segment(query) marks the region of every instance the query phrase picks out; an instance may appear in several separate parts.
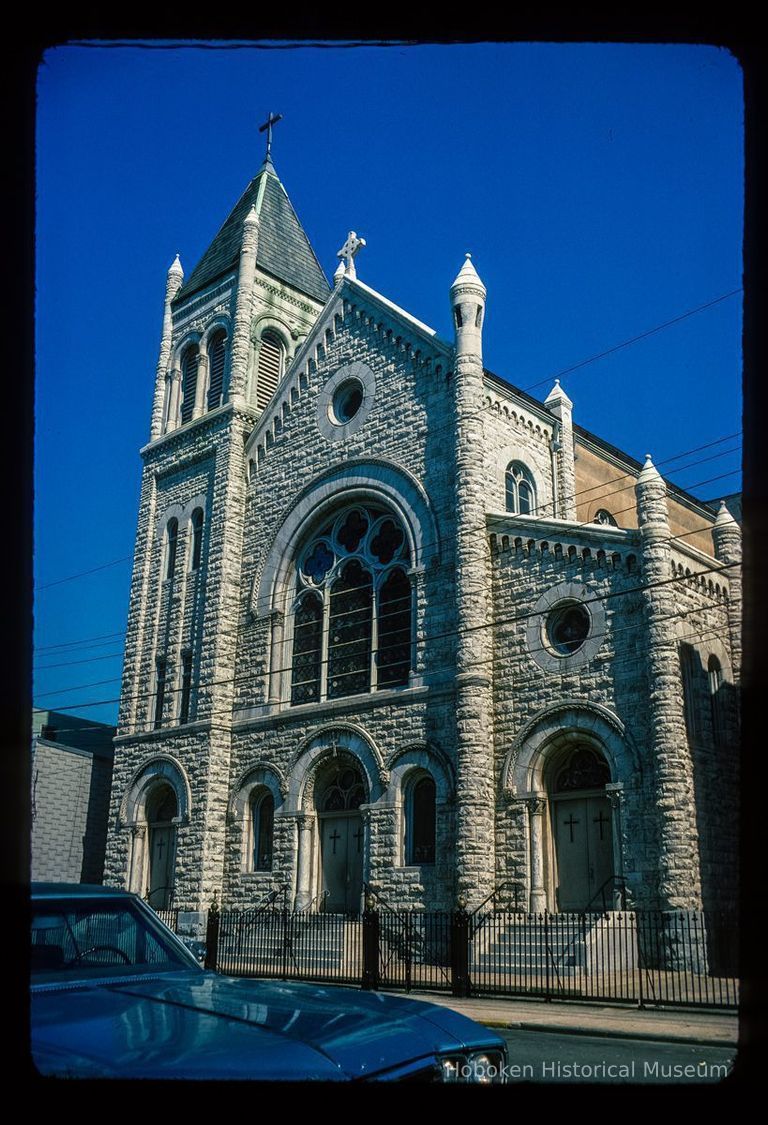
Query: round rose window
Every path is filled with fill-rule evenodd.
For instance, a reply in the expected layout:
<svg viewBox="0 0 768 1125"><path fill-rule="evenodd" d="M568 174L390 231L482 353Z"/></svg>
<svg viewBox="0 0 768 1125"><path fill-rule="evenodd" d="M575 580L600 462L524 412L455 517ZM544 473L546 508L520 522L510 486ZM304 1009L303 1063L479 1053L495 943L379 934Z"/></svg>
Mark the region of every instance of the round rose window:
<svg viewBox="0 0 768 1125"><path fill-rule="evenodd" d="M568 656L580 649L589 635L591 621L589 613L583 605L570 602L554 608L547 618L546 627L547 640L554 651L561 656Z"/></svg>
<svg viewBox="0 0 768 1125"><path fill-rule="evenodd" d="M363 402L363 387L357 379L349 379L341 384L334 393L332 401L332 415L335 422L340 425L345 425L353 419L359 412Z"/></svg>

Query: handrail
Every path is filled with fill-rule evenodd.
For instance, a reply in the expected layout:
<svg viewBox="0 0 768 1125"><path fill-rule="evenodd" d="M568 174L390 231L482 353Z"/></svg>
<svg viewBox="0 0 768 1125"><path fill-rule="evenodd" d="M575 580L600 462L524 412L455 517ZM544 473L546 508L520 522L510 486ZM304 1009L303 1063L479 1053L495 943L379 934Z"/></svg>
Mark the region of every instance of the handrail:
<svg viewBox="0 0 768 1125"><path fill-rule="evenodd" d="M329 897L330 891L326 889L323 889L316 895L304 906L294 911L297 914L308 912L315 902Z"/></svg>
<svg viewBox="0 0 768 1125"><path fill-rule="evenodd" d="M518 896L517 892L523 885L519 880L507 880L495 886L491 893L475 908L470 912L470 916L476 915L490 900L495 898L496 894L505 887L512 886L516 887L515 901L517 910L517 904Z"/></svg>
<svg viewBox="0 0 768 1125"><path fill-rule="evenodd" d="M604 891L609 883L614 882L620 885L621 905L621 910L626 911L626 889L627 881L625 877L611 874L604 881L589 901L582 913L586 913L590 912L590 908L598 895L602 896L603 913L606 908Z"/></svg>

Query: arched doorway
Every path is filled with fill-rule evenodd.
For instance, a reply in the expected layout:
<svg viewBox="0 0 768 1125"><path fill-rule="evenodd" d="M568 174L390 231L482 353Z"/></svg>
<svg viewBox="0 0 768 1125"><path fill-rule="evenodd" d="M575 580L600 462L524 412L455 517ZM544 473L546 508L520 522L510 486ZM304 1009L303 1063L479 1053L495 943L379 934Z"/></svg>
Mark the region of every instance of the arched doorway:
<svg viewBox="0 0 768 1125"><path fill-rule="evenodd" d="M553 849L553 869L556 907L561 911L599 910L613 902L613 879L615 874L613 844L612 809L604 788L611 780L609 767L601 754L586 744L577 744L555 759L547 772L547 787L549 795Z"/></svg>
<svg viewBox="0 0 768 1125"><path fill-rule="evenodd" d="M173 822L178 818L178 803L174 789L169 784L162 784L155 787L147 796L146 813L148 839L147 901L156 910L167 909L172 905L175 873L175 858L176 826Z"/></svg>
<svg viewBox="0 0 768 1125"><path fill-rule="evenodd" d="M315 791L320 843L320 862L321 910L334 913L359 913L362 893L365 833L360 808L365 799L365 790L361 773L358 768L350 763L330 764L319 778Z"/></svg>

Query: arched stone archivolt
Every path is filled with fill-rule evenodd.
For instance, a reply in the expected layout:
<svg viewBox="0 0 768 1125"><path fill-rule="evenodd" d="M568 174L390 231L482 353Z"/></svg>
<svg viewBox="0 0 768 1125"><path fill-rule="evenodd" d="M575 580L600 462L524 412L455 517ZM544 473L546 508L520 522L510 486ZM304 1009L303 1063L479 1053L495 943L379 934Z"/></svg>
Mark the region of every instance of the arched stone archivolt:
<svg viewBox="0 0 768 1125"><path fill-rule="evenodd" d="M367 789L367 799L369 803L378 802L385 790L388 780L382 755L375 743L362 729L349 724L333 724L316 731L301 744L292 764L285 809L286 814L312 813L315 778L320 767L343 754L360 769Z"/></svg>
<svg viewBox="0 0 768 1125"><path fill-rule="evenodd" d="M301 547L312 530L342 504L368 503L386 506L399 518L406 536L413 569L424 567L440 557L439 534L435 517L424 489L410 473L392 462L379 460L368 462L351 461L323 473L305 489L284 519L275 536L260 571L254 578L250 602L251 611L259 618L273 611L286 612L293 592L291 577Z"/></svg>
<svg viewBox="0 0 768 1125"><path fill-rule="evenodd" d="M149 790L164 781L174 789L177 801L179 823L186 824L189 819L191 807L191 790L189 780L185 770L175 759L168 755L155 755L143 762L133 775L121 802L119 813L119 827L128 828L146 821L146 800Z"/></svg>
<svg viewBox="0 0 768 1125"><path fill-rule="evenodd" d="M438 747L427 743L419 743L405 747L391 755L388 760L389 784L382 798L382 804L389 806L397 806L402 798L403 784L409 774L419 769L431 775L435 783L437 803L445 803L453 798L455 791L455 774L452 764Z"/></svg>
<svg viewBox="0 0 768 1125"><path fill-rule="evenodd" d="M610 709L599 704L568 700L539 712L522 728L505 758L501 773L501 789L511 795L523 797L545 792L543 773L546 758L553 746L578 741L594 744L605 754L614 780L638 776L642 769L641 758L622 722Z"/></svg>
<svg viewBox="0 0 768 1125"><path fill-rule="evenodd" d="M281 770L272 763L256 763L242 773L231 793L226 817L230 823L242 821L246 815L252 793L258 788L265 788L270 790L274 798L276 812L288 795L289 789L288 782Z"/></svg>

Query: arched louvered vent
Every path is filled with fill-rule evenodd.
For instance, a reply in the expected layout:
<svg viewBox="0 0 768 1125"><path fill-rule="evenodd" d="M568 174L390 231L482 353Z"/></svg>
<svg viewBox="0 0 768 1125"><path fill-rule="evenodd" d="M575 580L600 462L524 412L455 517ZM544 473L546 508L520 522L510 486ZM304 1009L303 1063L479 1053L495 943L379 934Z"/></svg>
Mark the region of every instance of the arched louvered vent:
<svg viewBox="0 0 768 1125"><path fill-rule="evenodd" d="M181 424L189 422L193 417L199 360L199 350L196 344L185 351L182 361L182 389Z"/></svg>
<svg viewBox="0 0 768 1125"><path fill-rule="evenodd" d="M211 410L221 405L223 398L223 385L225 361L225 332L217 332L211 339L208 346L209 366L209 373L210 377L207 407Z"/></svg>
<svg viewBox="0 0 768 1125"><path fill-rule="evenodd" d="M274 394L283 372L284 351L282 343L274 333L265 331L260 342L258 368L257 405L261 410L266 406Z"/></svg>

